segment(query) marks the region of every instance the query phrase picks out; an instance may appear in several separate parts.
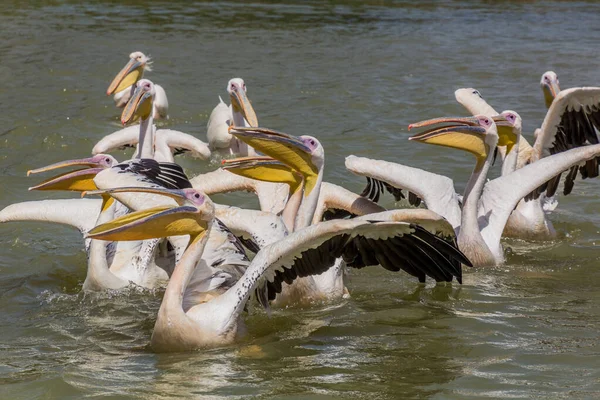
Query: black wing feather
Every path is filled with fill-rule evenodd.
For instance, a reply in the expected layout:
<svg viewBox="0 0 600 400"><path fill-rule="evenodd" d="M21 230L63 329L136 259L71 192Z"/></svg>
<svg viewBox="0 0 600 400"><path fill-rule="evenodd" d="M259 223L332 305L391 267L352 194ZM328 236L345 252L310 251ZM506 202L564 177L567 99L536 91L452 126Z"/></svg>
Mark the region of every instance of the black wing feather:
<svg viewBox="0 0 600 400"><path fill-rule="evenodd" d="M128 161L117 165L114 168L120 169L119 173L132 173L141 176L144 181L159 185L165 188L172 189L178 189L193 188L182 167L175 163L159 162L153 159L143 158Z"/></svg>
<svg viewBox="0 0 600 400"><path fill-rule="evenodd" d="M277 293L281 292L281 282L291 283L298 277L321 274L332 266L338 257L342 257L349 268L361 268L373 265L381 265L388 270L395 271L402 270L424 282L426 275L438 281L451 281L455 277L460 284L462 280L462 263L468 266L473 265L457 247L455 241L449 242L431 233L417 225L411 224L412 233L392 237L385 239L372 239L361 236L351 237L347 234L336 236L326 241L316 248L306 250L297 257L291 267L286 267L274 273L273 280L265 282L269 300L273 300Z"/></svg>

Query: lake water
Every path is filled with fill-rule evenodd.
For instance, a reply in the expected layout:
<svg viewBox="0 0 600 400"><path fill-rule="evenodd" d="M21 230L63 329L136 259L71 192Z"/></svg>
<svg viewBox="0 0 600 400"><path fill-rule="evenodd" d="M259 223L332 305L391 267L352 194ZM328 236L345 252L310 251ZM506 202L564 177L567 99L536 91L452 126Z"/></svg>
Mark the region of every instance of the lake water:
<svg viewBox="0 0 600 400"><path fill-rule="evenodd" d="M101 137L118 129L118 112L104 90L132 51L141 50L154 58L153 71L145 74L168 91L171 118L162 125L205 138L208 117L231 77L244 77L261 125L296 135L309 134L320 138L326 152L326 180L360 192L365 182L344 169L344 157L351 154L399 162L452 176L461 192L475 162L466 153L408 142L408 123L443 115L467 115L454 100L454 89L475 86L496 109L516 109L523 118L525 136L530 139L546 113L538 80L547 69L557 71L563 88L600 84L597 50L600 39L600 3L569 1L422 1L274 2L100 1L94 3L59 1L7 1L0 9L0 207L19 201L69 196L62 193L27 192L38 179L26 177L26 170L58 161L86 156ZM596 398L600 396L600 181L579 181L551 217L560 237L552 242L504 241L508 254L505 266L467 271L463 285L419 287L413 278L375 268L350 272L351 299L338 303L275 311L271 317L256 309L247 318L249 337L235 346L192 353L155 355L147 347L162 293L132 290L116 295L80 295L86 264L80 234L68 228L32 222L0 225L0 399L99 398L275 398L279 399L516 398ZM246 193L214 197L218 202L255 207L257 201ZM186 157L179 159L190 176L216 168ZM387 207L399 206L388 195L382 202ZM118 152L118 159L128 159L132 152Z"/></svg>

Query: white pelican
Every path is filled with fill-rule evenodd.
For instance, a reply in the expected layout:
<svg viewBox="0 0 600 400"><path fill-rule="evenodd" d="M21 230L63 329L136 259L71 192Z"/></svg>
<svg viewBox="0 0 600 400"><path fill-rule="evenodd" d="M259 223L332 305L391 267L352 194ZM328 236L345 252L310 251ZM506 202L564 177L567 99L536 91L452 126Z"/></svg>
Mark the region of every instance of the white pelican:
<svg viewBox="0 0 600 400"><path fill-rule="evenodd" d="M144 71L151 71L151 62L150 57L145 56L142 52L136 51L129 55L130 60L117 75L113 80L107 90L107 95L114 95L115 105L120 108L124 107L128 102L135 89L136 82L143 78ZM155 85L155 97L152 109L152 114L154 119L168 119L168 102L165 90L159 85Z"/></svg>
<svg viewBox="0 0 600 400"><path fill-rule="evenodd" d="M503 161L502 175L510 174L516 169L535 162L552 154L557 154L573 148L597 144L600 142L596 129L600 128L600 88L594 87L573 88L560 91L556 74L549 70L542 77L541 82L546 103L550 105L541 127L536 132L533 148L522 136L522 128L520 116L512 127L514 136L517 141L516 145L512 145L510 139L507 143L499 143ZM556 207L556 201L550 201L557 190L562 171L520 201L510 217L503 236L534 239L553 239L556 235L554 228L546 214ZM499 114L485 102L477 90L470 89L460 89L455 92L456 99L471 112L475 114L481 113L492 116ZM575 165L571 167L565 181L563 194L568 195L571 191L578 171L585 178L598 176L600 158L594 158L586 161L584 166Z"/></svg>
<svg viewBox="0 0 600 400"><path fill-rule="evenodd" d="M258 128L234 128L231 133L259 151L283 163L292 169L294 174L302 176L302 191L298 187L297 178L289 178L292 187L290 198L282 214L284 221L288 229L295 231L305 228L313 223L315 213L317 209L323 174L324 160L324 149L316 138L309 136L303 136L297 137L266 129ZM452 266L446 269L431 259L432 263L438 265L437 269L429 270L419 270L410 265L393 265L381 260L381 264L384 268L396 271L400 268L412 275L418 277L420 281L424 281L426 275L431 277L438 281L451 281L454 276L461 281L460 262L451 261ZM318 286L341 286L336 283L316 282ZM450 255L453 260L460 260L467 264L471 264L461 255L457 257ZM337 281L344 278L339 276L327 277ZM438 238L439 241L449 246L443 239ZM278 165L276 171L281 174L281 169ZM320 281L324 277L318 277L314 281ZM281 175L275 179L282 179ZM423 256L429 257L430 253ZM371 214L365 217L370 218Z"/></svg>
<svg viewBox="0 0 600 400"><path fill-rule="evenodd" d="M181 191L159 191L178 199L180 207L161 207L137 212L96 227L88 233L88 237L104 240L139 240L178 235L190 235L189 244L183 257L176 267L167 286L151 338L151 348L158 352L195 350L199 348L221 346L233 342L245 333L242 315L250 297L256 292L262 299L280 291L282 282L292 283L296 278L322 273L332 265L337 257L343 256L356 263L357 267L380 263L373 250L384 248L394 265L401 264L411 259L417 264L421 264L417 259L402 253L402 248L428 249L428 241L436 241L436 237L416 225L399 222L373 222L366 220L339 220L323 222L300 230L260 250L243 275L235 284L225 289L212 288L212 295L194 303L185 302L189 291L195 289L188 284L197 267L197 261L203 253L214 218L214 205L208 197L192 188Z"/></svg>
<svg viewBox="0 0 600 400"><path fill-rule="evenodd" d="M168 278L168 274L172 269L174 260L168 257L156 259L154 250L158 240L127 242L122 243L93 240L85 245L88 255L86 278L82 286L83 291L100 291L108 289L120 289L133 283L143 287L152 288L162 285ZM7 207L0 212L0 222L17 221L39 221L60 223L76 227L84 234L96 224L109 221L128 212L127 208L105 195L101 201L82 199L34 201L14 204ZM88 167L58 175L30 188L30 190L57 190L83 192L97 189L93 181L96 174L118 163L111 155L97 155L90 158L65 161L27 172L28 174L44 172L65 167ZM167 187L176 188L175 184Z"/></svg>
<svg viewBox="0 0 600 400"><path fill-rule="evenodd" d="M121 122L125 125L139 118L141 124L128 127L106 136L97 143L92 150L92 154L106 153L124 146L138 146L134 158L152 158L162 162L174 162L174 154L189 151L193 157L205 160L210 158L211 153L207 144L191 135L182 132L169 129L157 129L153 122L154 117L152 113L153 105L156 101L157 91L158 86L146 79L140 79L134 86L135 90L122 113Z"/></svg>
<svg viewBox="0 0 600 400"><path fill-rule="evenodd" d="M252 106L246 95L247 88L242 78L233 78L228 83L227 88L230 98L231 106L227 106L219 96L220 103L212 110L207 126L207 137L211 151L217 151L225 155L230 154L235 154L243 156L256 154L251 147L250 149L244 142L238 140L229 133L230 126L241 127L257 127L258 123L256 115Z"/></svg>
<svg viewBox="0 0 600 400"><path fill-rule="evenodd" d="M575 148L562 153L549 156L493 180L486 182L487 175L498 140L496 124L492 118L482 115L469 118L440 118L409 125L409 129L443 123L448 125L444 127L431 129L410 138L412 140L465 150L476 156L476 166L467 185L463 199L461 222L457 228L459 247L476 266L496 265L502 263L504 258L500 241L502 232L511 213L518 202L530 192L561 172L600 155L600 145L593 145ZM512 111L507 111L497 118L499 124L514 127L519 115ZM426 177L413 170L411 179L419 178L424 181Z"/></svg>

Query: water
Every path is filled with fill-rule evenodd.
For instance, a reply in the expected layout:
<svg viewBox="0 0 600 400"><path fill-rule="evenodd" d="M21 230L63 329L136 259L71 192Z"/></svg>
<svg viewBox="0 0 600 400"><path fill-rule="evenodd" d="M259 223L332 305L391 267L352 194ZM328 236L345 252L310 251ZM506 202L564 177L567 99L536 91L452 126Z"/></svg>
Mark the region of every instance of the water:
<svg viewBox="0 0 600 400"><path fill-rule="evenodd" d="M407 124L430 117L464 114L452 96L458 87L476 87L496 109L515 109L522 115L527 138L541 122L545 111L538 83L543 71L556 70L563 88L600 84L595 52L600 35L597 2L357 2L250 3L107 1L90 4L71 1L12 2L0 8L0 130L1 206L24 200L66 197L62 194L26 192L37 179L24 177L28 169L88 154L97 140L118 128L118 113L104 91L131 51L141 50L155 58L154 71L145 75L165 87L171 104L168 127L204 137L207 118L231 77L244 77L261 125L293 134L313 134L322 141L327 154L326 179L358 192L365 181L346 172L342 162L350 154L396 161L452 176L462 191L474 162L466 153L408 142ZM470 271L463 285L418 287L413 279L376 268L352 272L349 283L352 298L343 302L274 312L270 318L257 309L247 318L248 338L235 346L194 353L155 355L147 347L162 292L139 291L87 296L80 294L86 263L79 234L67 228L31 223L0 225L0 309L0 398L159 398L163 397L317 399L348 398L593 398L599 396L600 256L600 184L580 181L551 217L560 237L554 242L505 241L509 254L505 266ZM251 195L216 196L218 201L245 206L257 204ZM215 168L187 158L178 159L190 175ZM124 160L131 152L114 154ZM395 206L387 196L382 204Z"/></svg>

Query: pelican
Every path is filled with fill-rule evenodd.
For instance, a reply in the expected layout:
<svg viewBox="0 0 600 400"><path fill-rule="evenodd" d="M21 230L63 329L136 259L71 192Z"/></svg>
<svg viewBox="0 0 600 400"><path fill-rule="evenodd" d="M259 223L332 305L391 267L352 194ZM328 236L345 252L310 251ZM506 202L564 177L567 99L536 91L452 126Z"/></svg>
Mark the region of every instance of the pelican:
<svg viewBox="0 0 600 400"><path fill-rule="evenodd" d="M151 71L151 62L150 57L148 57L141 52L137 51L129 55L130 60L117 75L110 84L107 90L107 95L114 95L115 105L119 108L124 107L130 99L135 89L136 82L143 78L144 71ZM154 119L168 119L168 102L165 90L159 85L155 85L155 97L152 109L152 114Z"/></svg>
<svg viewBox="0 0 600 400"><path fill-rule="evenodd" d="M600 128L600 87L580 87L560 91L555 73L548 71L542 76L541 83L546 104L550 106L540 128L536 129L534 146L531 146L522 135L522 125L520 116L512 128L514 136L518 142L515 146L500 144L499 149L503 159L502 175L506 175L523 166L537 161L552 154L557 154L573 148L598 144L599 138L596 129ZM520 201L510 217L504 232L504 236L522 238L547 240L556 237L556 232L551 222L547 217L547 213L557 207L553 197L558 187L561 172ZM456 90L455 95L457 101L474 114L482 113L491 116L499 114L487 104L478 91L469 88ZM578 171L584 179L598 176L600 159L594 158L584 162L585 166L572 166L566 177L563 194L568 195L572 190Z"/></svg>
<svg viewBox="0 0 600 400"><path fill-rule="evenodd" d="M227 90L229 94L231 103L228 107L219 96L219 104L212 110L207 126L207 136L211 151L217 151L223 154L235 154L243 156L254 155L253 149L248 147L243 141L239 141L229 133L229 126L242 127L257 127L258 123L256 115L252 106L246 95L246 86L243 79L239 78L234 78L228 81Z"/></svg>
<svg viewBox="0 0 600 400"><path fill-rule="evenodd" d="M92 240L85 245L88 256L86 277L82 288L85 292L124 288L132 283L139 286L150 288L161 286L168 278L168 274L172 268L174 261L168 257L155 259L155 248L158 241L110 242ZM107 195L100 201L86 199L52 200L35 201L13 204L0 212L0 222L17 221L39 221L60 223L76 227L84 234L96 224L104 223L128 212L127 208ZM44 172L66 167L86 167L74 171L58 175L30 188L30 190L57 190L83 192L97 189L93 181L94 176L99 172L117 165L117 161L111 155L97 155L93 157L60 162L41 168L28 171L28 175ZM178 188L174 184L167 187Z"/></svg>
<svg viewBox="0 0 600 400"><path fill-rule="evenodd" d="M139 118L141 124L128 127L106 136L97 143L92 150L92 154L106 153L124 146L138 146L134 158L152 158L162 162L174 162L174 153L189 151L193 157L205 160L210 158L211 153L207 144L189 134L169 129L157 129L153 122L153 105L156 101L159 86L146 79L140 79L133 85L135 89L122 113L121 122L125 125Z"/></svg>
<svg viewBox="0 0 600 400"><path fill-rule="evenodd" d="M379 263L372 253L363 253L360 248L395 247L401 249L412 245L416 249L425 249L436 237L415 225L401 222L373 222L366 220L341 220L329 221L302 229L260 250L240 279L228 289L212 288L212 296L195 303L186 302L189 291L194 289L189 283L208 240L210 228L214 220L215 206L207 196L193 189L174 191L151 189L154 193L162 193L176 199L179 205L172 207L159 207L137 212L98 226L88 233L88 237L103 240L146 240L152 238L179 235L190 235L189 243L182 258L176 267L167 286L157 317L150 344L155 352L184 351L230 344L245 334L243 311L254 292L265 293L265 297L280 291L282 282L292 282L298 277L320 274L330 267L337 257L343 256L360 267ZM412 257L389 253L399 264ZM114 189L108 193L125 190L129 188ZM309 262L319 258L319 263Z"/></svg>
<svg viewBox="0 0 600 400"><path fill-rule="evenodd" d="M231 133L259 151L283 163L293 170L294 178L284 179L289 181L292 188L290 197L282 214L283 221L290 231L296 231L306 228L313 223L322 183L324 160L324 149L316 138L309 136L296 137L275 131L261 128L234 128ZM412 275L418 277L422 283L427 275L438 281L450 281L455 277L461 281L460 263L451 262L447 270L439 264L435 272L416 269L412 266L400 265L393 266L384 260L386 254L385 250L380 249L379 256L382 267L395 271L399 268ZM322 282L324 277L315 278L316 286L328 287L335 286L340 286L339 282L344 276L326 276L334 282ZM281 169L278 165L276 169L280 175L274 179L282 180ZM460 254L460 260L466 264L471 264ZM373 214L369 214L365 218L378 218ZM299 174L302 178L302 186L298 184ZM444 245L449 246L444 240L436 237ZM423 256L429 257L432 253ZM453 260L458 258L451 256Z"/></svg>
<svg viewBox="0 0 600 400"><path fill-rule="evenodd" d="M409 129L431 126L437 124L447 124L443 127L433 128L411 137L410 140L464 150L474 155L476 159L476 165L464 193L460 226L456 228L459 248L476 266L500 265L504 260L500 239L508 218L519 201L533 190L563 171L600 155L600 145L592 145L575 148L561 153L546 157L486 183L487 173L492 163L492 156L498 143L498 132L496 124L493 119L484 115L469 118L439 118L409 125ZM520 119L515 111L505 111L497 120L499 125L513 127ZM414 170L411 179L427 179Z"/></svg>

